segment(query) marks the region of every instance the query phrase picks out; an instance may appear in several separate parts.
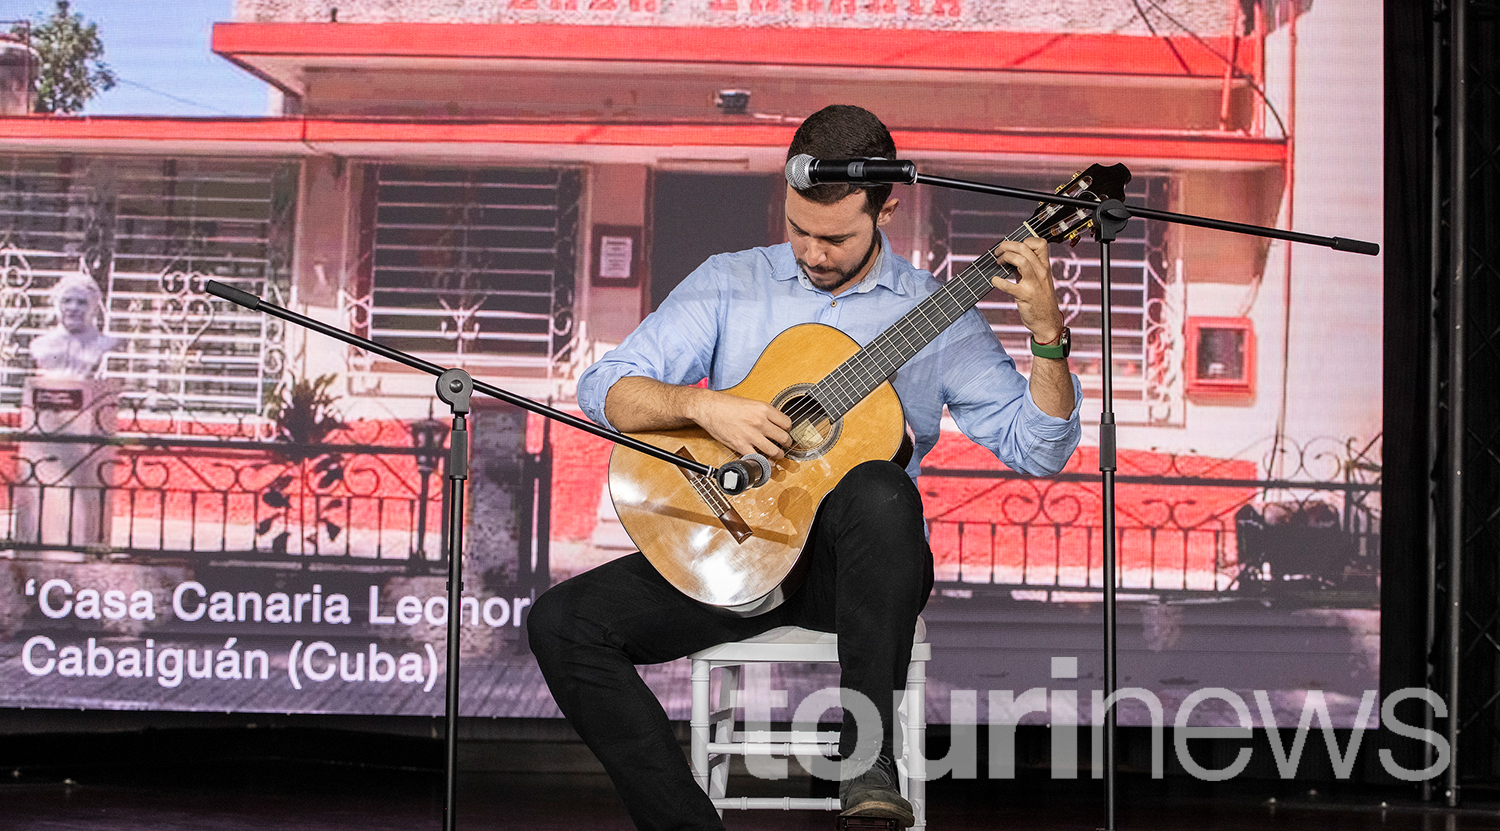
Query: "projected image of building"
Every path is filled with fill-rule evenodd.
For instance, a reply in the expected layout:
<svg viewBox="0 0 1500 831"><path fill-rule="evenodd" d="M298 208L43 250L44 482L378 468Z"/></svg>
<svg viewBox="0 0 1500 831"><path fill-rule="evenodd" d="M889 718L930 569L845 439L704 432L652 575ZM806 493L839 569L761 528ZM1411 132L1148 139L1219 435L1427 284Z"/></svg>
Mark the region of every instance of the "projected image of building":
<svg viewBox="0 0 1500 831"><path fill-rule="evenodd" d="M131 585L157 591L214 568L267 595L269 575L315 567L344 575L360 622L371 584L388 600L441 583L441 443L430 378L201 294L212 278L538 400L572 408L577 374L631 331L708 254L782 242L783 153L800 119L830 102L864 105L889 124L902 154L930 173L1050 191L1093 162L1130 167L1129 202L1180 212L1369 239L1382 222L1380 34L1355 3L1183 1L1156 4L1145 19L1129 1L1083 14L1009 0L488 0L441 12L435 4L340 3L334 21L324 4L242 0L213 34L213 51L274 87L265 118L55 117L16 113L0 118L0 408L6 427L4 542L16 569L136 567ZM1378 672L1381 396L1381 261L1136 220L1113 249L1113 364L1121 443L1121 556L1131 641L1154 687L1191 659L1226 687L1298 690L1319 665L1341 718ZM1037 481L1014 475L948 425L921 478L939 584L927 615L934 632L990 634L1025 626L1057 636L1051 649L1093 649L1101 577L1097 426L1103 302L1096 245L1052 248L1084 394L1085 443L1063 477ZM477 406L469 550L475 573L508 610L489 647L499 663L527 665L518 630L527 599L566 576L634 549L607 500L607 443L488 402ZM30 345L54 324L49 292L80 270L101 288L101 330L118 341L98 370L115 394L112 428L96 430L90 483L45 478L25 459L39 418L26 383L37 374ZM935 189L897 187L902 205L888 231L895 251L946 280L1019 225L1034 205ZM110 519L94 538L44 538L19 516L40 499L81 500ZM1224 639L1264 637L1264 621L1306 659L1295 670L1227 665ZM1024 372L1029 360L1025 329L998 293L980 306ZM951 687L975 687L980 656L955 645L931 670ZM524 713L492 699L495 716L552 712L538 677ZM8 679L28 630L20 618L4 632ZM1010 684L1048 683L1041 661L1015 669ZM333 696L309 707L382 709L364 698ZM1262 620L1240 617L1242 598L1272 601ZM439 691L401 706L437 712Z"/></svg>

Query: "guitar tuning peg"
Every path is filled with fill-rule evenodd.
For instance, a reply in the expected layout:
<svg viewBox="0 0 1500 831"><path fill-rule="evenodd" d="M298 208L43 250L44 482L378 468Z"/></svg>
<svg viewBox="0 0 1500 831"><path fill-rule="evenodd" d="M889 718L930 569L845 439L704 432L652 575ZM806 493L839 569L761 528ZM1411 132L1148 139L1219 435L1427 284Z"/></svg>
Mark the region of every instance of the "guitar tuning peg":
<svg viewBox="0 0 1500 831"><path fill-rule="evenodd" d="M1075 171L1069 181L1057 187L1054 192L1057 193L1061 193L1082 175L1084 171L1078 170L1080 171Z"/></svg>

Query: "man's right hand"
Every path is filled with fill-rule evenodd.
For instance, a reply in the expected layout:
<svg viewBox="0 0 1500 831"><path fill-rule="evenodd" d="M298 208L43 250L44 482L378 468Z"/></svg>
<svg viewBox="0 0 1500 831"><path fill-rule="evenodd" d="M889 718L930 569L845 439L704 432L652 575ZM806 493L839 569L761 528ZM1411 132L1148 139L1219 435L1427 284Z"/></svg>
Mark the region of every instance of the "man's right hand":
<svg viewBox="0 0 1500 831"><path fill-rule="evenodd" d="M702 390L692 397L689 412L690 418L721 443L740 455L757 452L771 459L781 458L792 441L789 431L793 425L790 418L784 413L767 403L716 391Z"/></svg>
<svg viewBox="0 0 1500 831"><path fill-rule="evenodd" d="M791 419L768 403L694 386L676 386L639 376L628 376L618 380L610 389L606 398L606 417L615 428L624 432L637 432L674 429L695 424L737 454L760 453L770 459L781 458L792 442L788 432L792 426Z"/></svg>

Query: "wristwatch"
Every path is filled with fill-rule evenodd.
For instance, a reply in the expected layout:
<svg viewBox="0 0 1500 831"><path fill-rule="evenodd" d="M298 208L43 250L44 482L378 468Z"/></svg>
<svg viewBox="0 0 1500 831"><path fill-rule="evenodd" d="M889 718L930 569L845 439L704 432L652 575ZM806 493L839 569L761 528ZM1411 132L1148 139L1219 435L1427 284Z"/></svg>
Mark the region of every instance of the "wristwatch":
<svg viewBox="0 0 1500 831"><path fill-rule="evenodd" d="M1035 356L1045 358L1059 359L1068 357L1071 348L1070 337L1070 330L1064 326L1056 339L1047 344L1038 344L1033 335L1029 339L1030 351Z"/></svg>

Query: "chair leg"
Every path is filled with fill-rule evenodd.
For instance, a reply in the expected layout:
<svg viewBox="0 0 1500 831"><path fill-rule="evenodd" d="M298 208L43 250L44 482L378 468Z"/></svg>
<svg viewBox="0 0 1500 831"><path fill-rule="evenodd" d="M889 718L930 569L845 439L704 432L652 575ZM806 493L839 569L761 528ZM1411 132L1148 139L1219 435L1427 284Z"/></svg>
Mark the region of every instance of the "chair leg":
<svg viewBox="0 0 1500 831"><path fill-rule="evenodd" d="M759 798L725 798L732 755L746 751L752 774L760 776L771 771L757 770L752 761L786 761L778 758L805 749L804 743L837 743L837 734L804 738L794 732L770 731L768 711L762 714L760 708L748 709L741 689L747 682L759 689L760 671L770 672L769 664L795 658L800 662L836 661L819 650L819 658L797 653L783 658L760 654L750 660L693 660L692 669L691 761L695 780L713 800L737 809L824 810L839 811L839 799ZM906 685L897 708L896 723L900 725L901 752L896 762L901 793L911 802L916 828L926 828L926 764L925 661L913 660L909 665ZM841 829L873 829L888 821L862 817L840 818L837 823ZM785 691L777 691L767 703L774 707L787 707ZM713 692L714 671L720 668L717 696ZM710 754L710 745L723 746L727 752ZM780 775L762 778L784 778L787 772L783 766Z"/></svg>
<svg viewBox="0 0 1500 831"><path fill-rule="evenodd" d="M724 743L732 741L736 720L736 702L742 683L742 665L726 665L721 668L718 708L724 715L713 723L713 741ZM723 798L727 791L727 780L732 757L728 754L721 754L711 762L707 791L712 799Z"/></svg>
<svg viewBox="0 0 1500 831"><path fill-rule="evenodd" d="M710 702L711 664L704 660L693 660L691 666L690 762L695 781L707 793L709 789L709 765L708 748L710 728Z"/></svg>
<svg viewBox="0 0 1500 831"><path fill-rule="evenodd" d="M913 828L920 829L925 828L926 786L927 773L925 736L926 732L925 707L925 661L912 661L909 667L907 684L903 704L905 709L903 755L907 760L907 798L912 803L915 820Z"/></svg>

